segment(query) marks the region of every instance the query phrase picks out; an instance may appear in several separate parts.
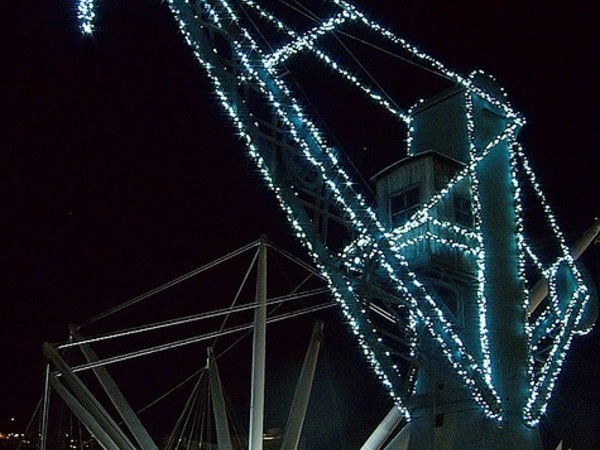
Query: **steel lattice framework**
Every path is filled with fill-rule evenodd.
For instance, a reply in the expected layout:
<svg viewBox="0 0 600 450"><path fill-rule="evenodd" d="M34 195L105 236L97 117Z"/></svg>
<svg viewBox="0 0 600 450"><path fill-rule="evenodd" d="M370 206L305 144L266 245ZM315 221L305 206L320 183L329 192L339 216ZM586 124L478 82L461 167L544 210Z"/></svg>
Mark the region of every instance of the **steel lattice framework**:
<svg viewBox="0 0 600 450"><path fill-rule="evenodd" d="M300 31L279 14L282 2L272 2L273 10L253 0L166 0L189 47L210 78L217 97L243 143L287 215L288 221L326 279L369 363L407 419L412 415L409 400L415 391L415 375L427 356L420 352L418 341L425 338L435 343L452 377L463 385L487 417L499 421L511 420L516 403L519 419L534 427L544 412L573 337L590 330L584 318L591 295L516 136L526 120L512 108L504 92L491 88L479 71L464 77L378 24L345 0L330 0L327 18L314 18L313 24ZM469 145L467 165L399 227L391 228L360 191L360 183L348 173L337 150L330 145L287 78L287 63L300 55L313 58L315 66L323 66L395 118L406 129L409 155L414 131L412 109L402 110L375 84L356 75L329 52L323 42L349 29L378 37L402 53L404 57L446 77L462 89L466 106L466 133ZM412 269L405 252L423 240L459 251L474 269L476 281L472 294L478 311L469 337L465 337L434 286ZM522 194L527 190L535 200L557 245L554 254L541 256L528 242L527 213ZM469 229L444 219L438 210L455 190L466 188L472 193L475 226ZM534 313L530 309L530 290L540 277L549 281L549 300ZM93 0L81 0L78 8L82 32L94 33L95 6ZM479 113L485 108L501 118L491 133L482 124ZM521 358L515 362L500 350L500 339L508 338ZM497 294L489 280L504 277L508 292ZM277 47L266 46L259 28L277 37ZM515 257L500 267L494 256L501 250ZM515 371L524 373L515 382L506 381ZM501 336L495 331L509 323L508 331ZM509 407L508 395L517 395Z"/></svg>

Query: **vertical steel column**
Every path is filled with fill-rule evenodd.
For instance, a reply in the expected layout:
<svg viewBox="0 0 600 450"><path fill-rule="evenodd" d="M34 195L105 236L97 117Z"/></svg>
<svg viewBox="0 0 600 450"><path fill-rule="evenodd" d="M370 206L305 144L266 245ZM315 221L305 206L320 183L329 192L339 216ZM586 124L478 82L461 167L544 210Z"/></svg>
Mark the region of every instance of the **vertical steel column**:
<svg viewBox="0 0 600 450"><path fill-rule="evenodd" d="M259 251L257 271L257 282L255 300L257 305L255 311L254 321L253 348L250 415L249 446L249 450L263 450L264 409L265 383L266 326L267 308L266 304L267 292L267 246L266 237L262 236L259 246Z"/></svg>

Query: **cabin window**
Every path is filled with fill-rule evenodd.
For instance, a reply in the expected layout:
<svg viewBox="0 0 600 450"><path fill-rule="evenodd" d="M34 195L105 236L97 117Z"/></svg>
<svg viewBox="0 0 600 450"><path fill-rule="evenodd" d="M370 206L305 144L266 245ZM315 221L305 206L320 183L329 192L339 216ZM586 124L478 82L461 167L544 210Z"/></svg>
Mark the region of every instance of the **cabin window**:
<svg viewBox="0 0 600 450"><path fill-rule="evenodd" d="M472 205L470 201L466 198L458 196L454 196L454 204L455 220L458 224L469 228L473 226L473 220Z"/></svg>
<svg viewBox="0 0 600 450"><path fill-rule="evenodd" d="M414 186L399 193L394 195L390 199L390 213L391 221L393 226L398 226L402 224L413 214L414 214L420 205L420 190L418 186Z"/></svg>

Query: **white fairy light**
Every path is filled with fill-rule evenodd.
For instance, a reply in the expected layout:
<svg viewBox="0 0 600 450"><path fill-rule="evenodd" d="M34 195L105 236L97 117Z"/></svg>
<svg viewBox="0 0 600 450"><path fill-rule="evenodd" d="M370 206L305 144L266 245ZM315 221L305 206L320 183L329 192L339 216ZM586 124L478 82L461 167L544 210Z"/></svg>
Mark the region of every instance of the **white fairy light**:
<svg viewBox="0 0 600 450"><path fill-rule="evenodd" d="M80 30L85 34L91 35L94 30L94 23L96 16L96 0L79 0L77 6L77 17L80 23Z"/></svg>
<svg viewBox="0 0 600 450"><path fill-rule="evenodd" d="M410 337L410 356L416 356L417 325L421 326L439 346L443 355L487 417L502 421L502 406L494 385L488 327L485 267L485 237L482 231L481 205L477 166L501 142L509 149L516 212L515 237L519 255L518 274L523 291L523 320L529 346L529 372L530 392L523 418L534 426L545 409L573 336L589 331L579 328L590 295L570 254L564 238L531 168L516 141L516 131L526 122L510 105L503 92L500 99L476 85L475 77L480 71L465 78L368 18L344 0L330 0L342 9L301 36L253 0L240 0L292 40L272 52L263 52L227 0L204 1L197 3L212 26L228 32L237 69L225 76L214 48L209 48L203 40L196 6L185 0L166 0L185 39L212 82L217 98L268 186L276 196L295 234L306 248L326 280L368 362L406 418L410 418L405 396L412 392L399 392L401 373L377 328L347 274L362 271L367 261L376 261L408 304L406 331ZM469 155L469 162L449 183L399 227L390 230L382 224L377 213L355 189L355 183L341 166L336 152L311 120L279 74L280 66L299 52L309 52L376 103L406 124L408 153L412 154L413 128L411 114L419 102L407 113L402 112L381 93L367 85L318 47L321 38L342 28L348 23L362 24L464 88ZM259 125L250 108L230 86L232 78L238 86L252 85L270 105L273 115L286 131L305 163L317 172L355 237L338 255L333 255L315 238L312 223L297 205L299 193L274 174L257 129ZM456 252L472 265L477 277L476 302L478 310L480 356L468 351L442 301L431 296L408 263L409 252L422 242L433 243ZM558 260L548 267L526 241L520 178L527 178L532 185L561 250ZM501 111L509 124L483 148L476 148L473 97L478 97ZM439 218L436 209L456 191L459 183L467 183L473 198L474 230ZM526 322L529 293L525 267L528 260L549 280L550 302L533 323ZM90 34L94 30L95 0L79 0L78 15L83 32ZM568 302L559 298L556 282L558 272L565 265L574 279L574 290ZM532 355L543 342L551 341L549 354L542 367L536 370ZM337 256L347 273L331 265L331 256ZM409 386L414 386L414 369L408 375ZM393 315L382 310L386 320L396 321Z"/></svg>

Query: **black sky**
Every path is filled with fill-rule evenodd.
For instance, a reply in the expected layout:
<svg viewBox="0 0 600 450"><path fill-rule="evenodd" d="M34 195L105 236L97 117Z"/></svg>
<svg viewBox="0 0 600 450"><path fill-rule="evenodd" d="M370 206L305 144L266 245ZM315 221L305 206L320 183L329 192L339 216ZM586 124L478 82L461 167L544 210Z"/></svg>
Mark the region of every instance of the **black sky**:
<svg viewBox="0 0 600 450"><path fill-rule="evenodd" d="M76 29L74 1L45 2L5 0L0 7L0 121L2 207L2 285L0 307L0 431L12 415L25 424L40 396L43 364L41 343L65 339L67 323L78 322L265 234L279 244L303 255L290 233L282 213L260 179L217 104L204 75L181 40L167 8L156 1L104 1L98 30L93 38L82 38ZM573 239L600 214L600 165L598 107L598 15L591 1L555 2L532 0L525 2L375 2L364 7L374 17L464 75L479 68L494 75L528 121L520 137L568 239ZM600 447L595 425L599 425L600 339L597 331L577 342L559 388L560 400L554 401L553 432L567 435L577 450ZM591 273L599 274L598 247L585 257Z"/></svg>

